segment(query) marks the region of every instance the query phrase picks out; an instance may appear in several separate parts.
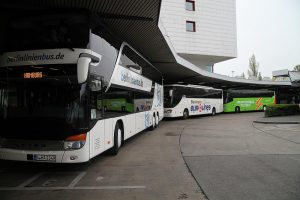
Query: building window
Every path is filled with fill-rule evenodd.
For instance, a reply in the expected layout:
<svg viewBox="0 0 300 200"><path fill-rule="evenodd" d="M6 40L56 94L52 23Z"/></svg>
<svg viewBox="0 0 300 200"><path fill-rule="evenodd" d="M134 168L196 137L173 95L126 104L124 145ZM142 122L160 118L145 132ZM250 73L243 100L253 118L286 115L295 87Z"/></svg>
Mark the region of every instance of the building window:
<svg viewBox="0 0 300 200"><path fill-rule="evenodd" d="M190 0L186 0L186 5L185 3L186 10L191 11L195 11L195 2Z"/></svg>
<svg viewBox="0 0 300 200"><path fill-rule="evenodd" d="M186 21L186 31L192 32L196 32L196 25L194 21Z"/></svg>

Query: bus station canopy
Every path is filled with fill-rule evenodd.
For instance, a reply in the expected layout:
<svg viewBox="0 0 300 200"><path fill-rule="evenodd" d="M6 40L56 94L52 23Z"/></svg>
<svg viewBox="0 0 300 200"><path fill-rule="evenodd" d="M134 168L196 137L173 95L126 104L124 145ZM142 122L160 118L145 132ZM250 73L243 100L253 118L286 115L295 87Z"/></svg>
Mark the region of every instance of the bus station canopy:
<svg viewBox="0 0 300 200"><path fill-rule="evenodd" d="M83 9L98 14L102 19L104 23L120 37L129 43L163 73L165 83L182 83L206 85L224 89L231 88L247 88L251 89L258 88L279 88L291 87L291 82L282 82L260 81L234 78L205 71L194 65L181 57L175 52L164 28L159 19L161 0L149 0L145 1L135 0L90 0L86 1L78 0L60 0L56 1L50 0L2 0L0 7L0 26L4 26L11 13L34 12L42 10L57 9Z"/></svg>

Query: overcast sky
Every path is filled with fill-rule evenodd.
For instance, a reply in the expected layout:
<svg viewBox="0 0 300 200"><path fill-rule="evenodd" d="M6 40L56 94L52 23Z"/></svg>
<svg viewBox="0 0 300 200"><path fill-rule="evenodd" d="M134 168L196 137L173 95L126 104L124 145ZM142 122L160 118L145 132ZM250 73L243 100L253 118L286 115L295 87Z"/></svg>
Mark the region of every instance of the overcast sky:
<svg viewBox="0 0 300 200"><path fill-rule="evenodd" d="M300 0L236 0L237 35L237 58L215 64L214 69L216 73L232 76L232 71L234 71L234 76L241 75L243 71L248 76L247 72L251 55L255 53L256 59L259 63L259 70L263 76L271 77L272 71L282 69L287 69L291 70L295 65L300 64Z"/></svg>

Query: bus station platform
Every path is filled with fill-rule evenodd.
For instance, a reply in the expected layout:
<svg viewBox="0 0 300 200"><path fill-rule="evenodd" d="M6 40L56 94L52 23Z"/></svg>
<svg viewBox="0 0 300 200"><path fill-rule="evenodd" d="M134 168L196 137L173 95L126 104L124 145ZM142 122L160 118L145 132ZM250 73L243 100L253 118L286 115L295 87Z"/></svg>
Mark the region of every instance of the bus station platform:
<svg viewBox="0 0 300 200"><path fill-rule="evenodd" d="M289 116L285 116L269 117L261 117L254 121L255 123L272 124L300 124L300 115L291 115Z"/></svg>

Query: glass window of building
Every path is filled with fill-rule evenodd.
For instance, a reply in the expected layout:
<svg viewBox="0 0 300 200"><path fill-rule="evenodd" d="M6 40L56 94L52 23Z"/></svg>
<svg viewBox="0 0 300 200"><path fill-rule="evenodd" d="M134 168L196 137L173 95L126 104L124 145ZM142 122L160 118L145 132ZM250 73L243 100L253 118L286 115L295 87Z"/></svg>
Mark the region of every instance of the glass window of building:
<svg viewBox="0 0 300 200"><path fill-rule="evenodd" d="M186 10L191 11L195 11L195 2L190 0L186 0L186 5L185 3Z"/></svg>
<svg viewBox="0 0 300 200"><path fill-rule="evenodd" d="M194 21L186 21L186 31L191 32L195 32L196 30L196 25Z"/></svg>

